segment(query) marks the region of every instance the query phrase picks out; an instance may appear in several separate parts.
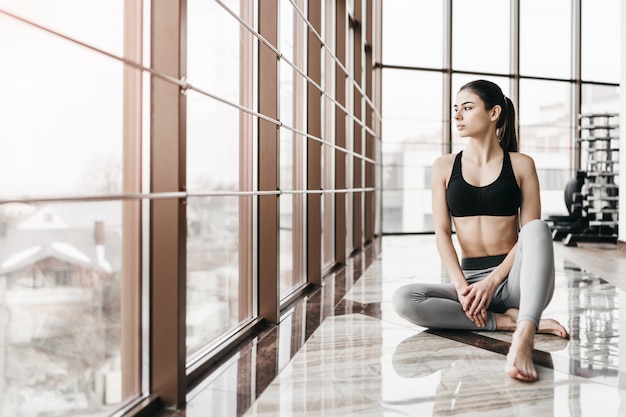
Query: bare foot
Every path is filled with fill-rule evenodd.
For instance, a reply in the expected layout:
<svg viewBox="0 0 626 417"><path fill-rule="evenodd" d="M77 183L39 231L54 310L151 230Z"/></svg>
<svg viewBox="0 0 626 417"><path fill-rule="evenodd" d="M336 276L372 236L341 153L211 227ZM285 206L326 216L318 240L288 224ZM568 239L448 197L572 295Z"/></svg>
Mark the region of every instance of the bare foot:
<svg viewBox="0 0 626 417"><path fill-rule="evenodd" d="M529 321L521 321L518 325L513 335L512 342L507 357L505 371L509 377L529 382L538 380L538 376L532 360L532 353L534 340L534 336L536 331L534 324Z"/></svg>
<svg viewBox="0 0 626 417"><path fill-rule="evenodd" d="M569 334L565 328L557 320L546 318L548 319L541 319L536 333L547 334L551 334L565 339L569 339ZM512 317L516 323L519 314L519 310L515 308L512 308L507 310L504 314L506 316Z"/></svg>

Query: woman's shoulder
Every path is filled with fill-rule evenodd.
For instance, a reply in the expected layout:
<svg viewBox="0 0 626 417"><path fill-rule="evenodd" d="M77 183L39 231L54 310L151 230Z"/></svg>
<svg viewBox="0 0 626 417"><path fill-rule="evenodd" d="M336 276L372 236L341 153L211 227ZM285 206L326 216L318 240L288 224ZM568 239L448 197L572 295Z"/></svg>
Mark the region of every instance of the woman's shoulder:
<svg viewBox="0 0 626 417"><path fill-rule="evenodd" d="M524 173L535 172L536 170L534 161L532 157L526 154L519 152L509 152L510 158L513 169L516 173L522 174Z"/></svg>
<svg viewBox="0 0 626 417"><path fill-rule="evenodd" d="M457 154L445 154L435 159L432 166L432 178L435 183L440 183L446 186L449 178L450 178L455 158Z"/></svg>
<svg viewBox="0 0 626 417"><path fill-rule="evenodd" d="M442 155L435 159L434 163L433 164L433 169L444 169L449 168L451 169L454 163L454 161L457 155L456 153L449 153L451 154L446 154Z"/></svg>

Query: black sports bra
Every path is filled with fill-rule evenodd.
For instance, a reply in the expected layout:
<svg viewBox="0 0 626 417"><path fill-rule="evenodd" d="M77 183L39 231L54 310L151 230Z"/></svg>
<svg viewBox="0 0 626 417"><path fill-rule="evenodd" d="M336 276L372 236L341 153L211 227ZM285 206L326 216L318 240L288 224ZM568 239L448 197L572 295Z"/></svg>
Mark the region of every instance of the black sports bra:
<svg viewBox="0 0 626 417"><path fill-rule="evenodd" d="M503 165L499 177L492 183L482 187L473 186L465 181L462 175L461 163L462 151L457 154L454 163L451 176L446 191L447 205L452 216L457 217L477 216L481 215L490 216L504 216L517 215L521 204L521 191L515 177L511 163L509 153L504 151Z"/></svg>

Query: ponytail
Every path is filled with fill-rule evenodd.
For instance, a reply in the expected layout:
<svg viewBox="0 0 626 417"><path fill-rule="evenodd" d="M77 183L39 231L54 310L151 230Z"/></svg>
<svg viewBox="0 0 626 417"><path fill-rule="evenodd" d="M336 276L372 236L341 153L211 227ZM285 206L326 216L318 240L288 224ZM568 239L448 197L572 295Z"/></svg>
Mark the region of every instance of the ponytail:
<svg viewBox="0 0 626 417"><path fill-rule="evenodd" d="M497 134L500 145L507 152L518 152L518 142L516 128L515 108L511 100L505 96L504 99L504 105L499 119L497 123Z"/></svg>

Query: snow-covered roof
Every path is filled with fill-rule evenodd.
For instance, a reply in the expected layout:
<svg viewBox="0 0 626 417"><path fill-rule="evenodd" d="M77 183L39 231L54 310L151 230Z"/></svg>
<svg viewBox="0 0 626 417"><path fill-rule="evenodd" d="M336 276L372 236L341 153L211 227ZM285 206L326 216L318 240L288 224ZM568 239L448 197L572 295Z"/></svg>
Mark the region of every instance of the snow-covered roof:
<svg viewBox="0 0 626 417"><path fill-rule="evenodd" d="M44 260L50 258L58 259L70 263L92 268L99 268L100 266L93 262L91 258L76 248L66 243L60 242L53 242L44 246L39 245L26 249L15 254L4 261L0 266L0 275L7 274Z"/></svg>
<svg viewBox="0 0 626 417"><path fill-rule="evenodd" d="M121 203L99 202L95 204L48 204L40 206L31 206L30 210L23 207L19 211L21 215L15 216L0 238L0 275L21 269L50 257L74 264L107 272L111 272L120 268L121 258ZM103 245L97 244L94 239L94 230L96 222L103 222L104 228Z"/></svg>

